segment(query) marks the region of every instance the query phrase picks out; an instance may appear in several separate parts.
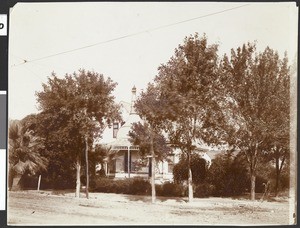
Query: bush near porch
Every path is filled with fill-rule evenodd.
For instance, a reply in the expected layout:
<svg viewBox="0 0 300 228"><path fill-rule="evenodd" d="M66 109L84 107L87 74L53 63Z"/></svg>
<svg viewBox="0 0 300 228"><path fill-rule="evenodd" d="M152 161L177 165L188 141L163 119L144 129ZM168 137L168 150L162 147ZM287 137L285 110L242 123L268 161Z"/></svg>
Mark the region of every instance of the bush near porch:
<svg viewBox="0 0 300 228"><path fill-rule="evenodd" d="M147 195L151 194L151 186L148 180L147 180L140 178L135 178L115 180L107 178L101 178L101 177L95 179L91 191L93 192L114 193L124 194L141 195Z"/></svg>
<svg viewBox="0 0 300 228"><path fill-rule="evenodd" d="M98 178L94 180L93 186L91 189L92 192L113 193L121 194L140 195L151 195L151 186L149 181L145 179L141 178L119 179L116 180L107 178ZM156 185L156 196L179 197L187 197L187 186L180 184L169 182L167 182L161 185ZM203 183L203 184L195 186L194 193L195 197L201 198L202 197L207 197L212 196L213 190L214 190L213 186L209 184Z"/></svg>

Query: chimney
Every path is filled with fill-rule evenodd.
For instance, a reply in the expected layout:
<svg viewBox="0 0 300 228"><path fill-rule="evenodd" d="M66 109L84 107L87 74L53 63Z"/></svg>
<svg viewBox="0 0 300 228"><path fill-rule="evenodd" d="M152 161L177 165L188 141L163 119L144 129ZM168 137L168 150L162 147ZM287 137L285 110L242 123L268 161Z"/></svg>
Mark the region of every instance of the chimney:
<svg viewBox="0 0 300 228"><path fill-rule="evenodd" d="M116 138L117 137L117 133L119 128L119 123L118 122L114 122L113 125L113 138Z"/></svg>
<svg viewBox="0 0 300 228"><path fill-rule="evenodd" d="M132 89L132 94L131 105L130 114L136 114L134 106L136 99L136 88L134 85Z"/></svg>

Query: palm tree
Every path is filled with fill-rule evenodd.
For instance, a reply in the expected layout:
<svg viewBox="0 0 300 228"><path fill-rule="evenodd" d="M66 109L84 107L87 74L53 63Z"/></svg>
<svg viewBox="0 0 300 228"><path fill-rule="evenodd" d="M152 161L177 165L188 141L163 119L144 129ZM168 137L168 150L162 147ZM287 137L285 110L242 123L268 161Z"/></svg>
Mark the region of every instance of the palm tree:
<svg viewBox="0 0 300 228"><path fill-rule="evenodd" d="M9 174L10 182L9 186L12 187L14 177L17 177L19 180L23 174L28 173L33 175L42 170L46 170L48 161L40 153L43 148L43 141L41 137L35 136L34 132L26 127L21 121L16 120L9 122Z"/></svg>

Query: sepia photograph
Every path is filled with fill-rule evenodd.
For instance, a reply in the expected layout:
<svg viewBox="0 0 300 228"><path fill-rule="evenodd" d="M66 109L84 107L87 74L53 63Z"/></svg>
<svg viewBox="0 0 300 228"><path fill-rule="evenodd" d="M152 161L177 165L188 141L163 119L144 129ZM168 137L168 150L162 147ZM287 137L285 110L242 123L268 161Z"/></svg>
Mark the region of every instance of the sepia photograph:
<svg viewBox="0 0 300 228"><path fill-rule="evenodd" d="M210 225L245 226L297 225L297 99L298 7L295 2L118 2L18 2L9 10L8 49L7 213L7 224L15 226L42 226L169 225L189 225L206 226Z"/></svg>

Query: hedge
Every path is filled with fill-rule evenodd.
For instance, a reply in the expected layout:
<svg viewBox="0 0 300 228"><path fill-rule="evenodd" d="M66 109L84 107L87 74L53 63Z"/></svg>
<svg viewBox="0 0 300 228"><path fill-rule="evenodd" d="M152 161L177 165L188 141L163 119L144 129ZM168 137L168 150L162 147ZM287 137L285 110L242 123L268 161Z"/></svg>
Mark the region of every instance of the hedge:
<svg viewBox="0 0 300 228"><path fill-rule="evenodd" d="M147 180L140 178L133 178L129 179L115 180L107 178L96 178L98 179L94 180L94 185L93 189L90 190L94 192L115 193L123 194L142 195L149 195L151 192L151 186L148 180Z"/></svg>

